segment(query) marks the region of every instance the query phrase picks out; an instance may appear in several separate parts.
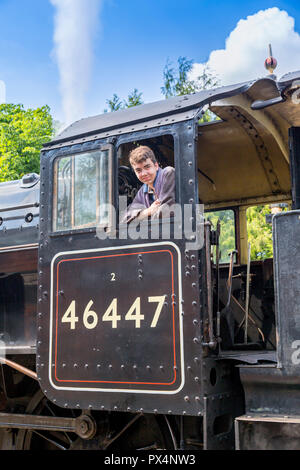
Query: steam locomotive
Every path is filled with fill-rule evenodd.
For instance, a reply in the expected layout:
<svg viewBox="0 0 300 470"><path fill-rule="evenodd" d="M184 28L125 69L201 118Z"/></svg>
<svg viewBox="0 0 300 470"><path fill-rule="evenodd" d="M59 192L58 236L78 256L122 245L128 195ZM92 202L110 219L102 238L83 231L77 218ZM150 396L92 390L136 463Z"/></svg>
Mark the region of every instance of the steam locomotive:
<svg viewBox="0 0 300 470"><path fill-rule="evenodd" d="M300 152L299 71L277 79L272 75L240 84L217 88L80 120L42 147L40 173L26 175L20 180L0 184L0 341L1 357L0 402L0 449L93 449L117 451L147 449L297 449L300 429L300 311ZM122 201L131 202L139 188L139 182L130 168L127 154L138 145L148 145L154 152L161 167L175 167L177 214L150 221L145 228L125 225L120 217ZM247 209L263 204L279 208L269 217L273 230L273 256L251 260L247 236ZM208 123L201 119L207 108L213 117Z"/></svg>

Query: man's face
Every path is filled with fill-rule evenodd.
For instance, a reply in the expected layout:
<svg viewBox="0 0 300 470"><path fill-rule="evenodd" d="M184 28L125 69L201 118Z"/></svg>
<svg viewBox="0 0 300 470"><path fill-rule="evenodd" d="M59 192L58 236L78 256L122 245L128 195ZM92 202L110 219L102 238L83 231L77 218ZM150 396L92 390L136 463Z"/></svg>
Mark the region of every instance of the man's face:
<svg viewBox="0 0 300 470"><path fill-rule="evenodd" d="M157 171L159 167L157 162L154 163L150 158L147 158L146 160L139 163L132 163L132 167L134 170L137 177L141 182L153 187L154 179L155 181Z"/></svg>

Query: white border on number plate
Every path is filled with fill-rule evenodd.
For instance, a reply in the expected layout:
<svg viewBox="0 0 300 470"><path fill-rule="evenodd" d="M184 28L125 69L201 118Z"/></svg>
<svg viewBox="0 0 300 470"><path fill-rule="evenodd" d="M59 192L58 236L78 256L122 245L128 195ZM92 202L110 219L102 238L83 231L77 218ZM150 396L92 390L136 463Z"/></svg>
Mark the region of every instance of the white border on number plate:
<svg viewBox="0 0 300 470"><path fill-rule="evenodd" d="M160 242L156 243L140 244L104 248L83 250L70 251L57 253L53 258L51 262L50 310L49 354L49 381L53 388L60 390L67 390L95 392L116 392L137 393L160 394L177 394L183 387L185 382L184 367L183 329L183 317L180 309L179 314L179 324L180 350L181 382L179 386L176 390L157 390L108 388L101 388L97 387L93 388L87 387L81 387L59 386L55 385L52 380L52 342L53 320L53 281L54 273L53 268L56 258L63 255L100 252L115 250L120 250L147 247L152 247L170 245L174 247L178 254L178 279L179 301L179 307L181 310L182 302L182 290L181 267L181 254L177 245L172 242Z"/></svg>

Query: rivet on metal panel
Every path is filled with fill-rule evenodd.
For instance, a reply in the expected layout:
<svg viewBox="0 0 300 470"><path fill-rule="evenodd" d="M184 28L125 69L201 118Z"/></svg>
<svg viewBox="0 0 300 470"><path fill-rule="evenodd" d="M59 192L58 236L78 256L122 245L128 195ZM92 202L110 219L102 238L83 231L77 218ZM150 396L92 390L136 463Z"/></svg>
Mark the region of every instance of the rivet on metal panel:
<svg viewBox="0 0 300 470"><path fill-rule="evenodd" d="M196 287L196 283L192 283L192 287L195 288Z"/></svg>
<svg viewBox="0 0 300 470"><path fill-rule="evenodd" d="M190 205L191 204L194 203L194 199L192 198L190 199L189 200Z"/></svg>
<svg viewBox="0 0 300 470"><path fill-rule="evenodd" d="M191 366L187 366L187 370L190 371L191 371L192 367L191 369Z"/></svg>
<svg viewBox="0 0 300 470"><path fill-rule="evenodd" d="M168 414L172 414L172 410L168 410Z"/></svg>
<svg viewBox="0 0 300 470"><path fill-rule="evenodd" d="M185 402L189 402L190 400L189 396L185 396L184 399Z"/></svg>
<svg viewBox="0 0 300 470"><path fill-rule="evenodd" d="M73 367L76 368L78 367L78 364L76 363L74 363Z"/></svg>
<svg viewBox="0 0 300 470"><path fill-rule="evenodd" d="M200 380L199 377L196 376L194 380L197 382L201 381Z"/></svg>
<svg viewBox="0 0 300 470"><path fill-rule="evenodd" d="M194 344L195 343L199 343L200 342L198 338L196 337L194 338L193 339Z"/></svg>
<svg viewBox="0 0 300 470"><path fill-rule="evenodd" d="M198 396L196 396L195 399L195 401L200 401L200 397Z"/></svg>
<svg viewBox="0 0 300 470"><path fill-rule="evenodd" d="M196 318L195 320L194 318L193 323L195 326L199 324L198 320Z"/></svg>
<svg viewBox="0 0 300 470"><path fill-rule="evenodd" d="M127 411L131 411L131 408L129 407L127 407Z"/></svg>
<svg viewBox="0 0 300 470"><path fill-rule="evenodd" d="M65 402L64 407L68 407L68 403L66 403Z"/></svg>
<svg viewBox="0 0 300 470"><path fill-rule="evenodd" d="M87 369L89 367L88 364L85 364L84 368L85 367Z"/></svg>
<svg viewBox="0 0 300 470"><path fill-rule="evenodd" d="M159 412L157 411L159 410L155 409L153 410L154 414L157 414Z"/></svg>

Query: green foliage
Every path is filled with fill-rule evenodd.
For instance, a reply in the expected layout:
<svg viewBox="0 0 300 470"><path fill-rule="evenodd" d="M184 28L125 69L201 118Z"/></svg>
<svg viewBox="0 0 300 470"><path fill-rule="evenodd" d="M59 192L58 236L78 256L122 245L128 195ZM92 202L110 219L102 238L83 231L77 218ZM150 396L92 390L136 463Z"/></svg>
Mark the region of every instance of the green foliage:
<svg viewBox="0 0 300 470"><path fill-rule="evenodd" d="M272 224L266 222L266 215L271 214L271 210L269 205L258 205L260 206L251 207L247 209L247 225L248 241L251 245L251 260L259 260L273 257L272 225Z"/></svg>
<svg viewBox="0 0 300 470"><path fill-rule="evenodd" d="M25 174L32 172L40 173L40 151L44 143L50 140L53 134L53 121L51 116L49 107L45 106L40 108L24 110L23 105L5 104L0 104L0 182L19 179Z"/></svg>
<svg viewBox="0 0 300 470"><path fill-rule="evenodd" d="M128 95L128 101L124 103L125 108L128 108L140 105L141 104L143 104L142 97L141 99L142 95L141 91L140 94L136 88L135 88L132 93Z"/></svg>
<svg viewBox="0 0 300 470"><path fill-rule="evenodd" d="M123 109L129 108L143 104L142 97L142 92L137 92L139 91L135 88L131 93L129 93L127 100L125 100L121 101L117 94L114 94L112 99L105 101L108 105L109 109L105 109L104 112L112 112L117 111Z"/></svg>
<svg viewBox="0 0 300 470"><path fill-rule="evenodd" d="M205 219L210 221L212 224L214 229L216 229L218 220L220 221L220 238L219 242L220 254L220 262L225 263L229 261L229 253L236 248L235 231L235 227L234 212L231 210L221 210L219 211L205 212Z"/></svg>
<svg viewBox="0 0 300 470"><path fill-rule="evenodd" d="M174 96L179 96L194 93L206 89L212 88L218 85L218 81L214 75L210 71L208 66L206 65L201 75L196 78L196 80L190 80L189 75L193 67L193 60L190 60L185 57L179 57L177 61L177 71L173 68L171 63L168 60L163 73L164 81L164 85L161 89L162 94L167 98Z"/></svg>

